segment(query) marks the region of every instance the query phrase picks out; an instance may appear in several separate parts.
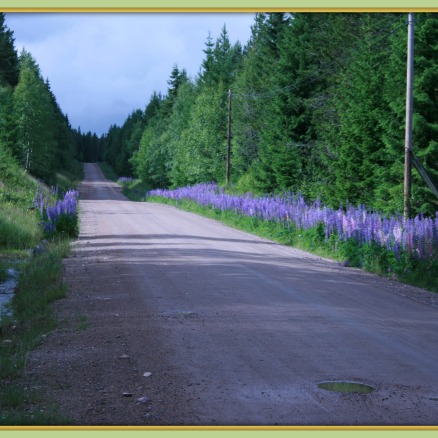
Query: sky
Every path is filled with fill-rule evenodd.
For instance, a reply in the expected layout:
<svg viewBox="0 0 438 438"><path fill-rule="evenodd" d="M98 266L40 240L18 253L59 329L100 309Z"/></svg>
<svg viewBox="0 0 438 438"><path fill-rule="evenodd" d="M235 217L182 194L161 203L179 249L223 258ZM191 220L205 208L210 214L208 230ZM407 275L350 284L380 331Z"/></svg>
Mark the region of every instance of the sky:
<svg viewBox="0 0 438 438"><path fill-rule="evenodd" d="M18 54L24 49L32 54L40 68L43 78L49 80L52 90L63 113L67 115L73 128L80 128L82 132L93 132L99 136L106 133L112 124L121 125L135 109L145 109L154 91L166 94L168 86L167 82L175 64L180 69L185 69L190 77L195 78L198 73L205 55L203 51L209 32L215 42L225 24L232 44L238 40L244 46L249 39L255 14L247 13L182 13L5 13L6 24L13 33Z"/></svg>

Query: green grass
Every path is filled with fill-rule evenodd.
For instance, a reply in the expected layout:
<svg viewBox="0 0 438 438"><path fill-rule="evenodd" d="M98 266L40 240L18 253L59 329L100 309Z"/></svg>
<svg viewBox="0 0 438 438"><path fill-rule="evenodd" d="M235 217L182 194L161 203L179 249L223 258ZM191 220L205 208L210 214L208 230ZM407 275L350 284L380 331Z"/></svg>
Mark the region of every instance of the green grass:
<svg viewBox="0 0 438 438"><path fill-rule="evenodd" d="M40 318L48 308L48 304L57 299L65 296L65 288L60 281L62 266L61 260L67 256L70 247L68 240L59 240L61 241L49 243L47 249L37 256L31 259L29 263L23 270L13 301L13 308L18 321L24 321L28 322Z"/></svg>
<svg viewBox="0 0 438 438"><path fill-rule="evenodd" d="M130 183L124 184L122 186L122 193L129 199L133 201L146 201L146 192L152 189L151 187L140 180L136 179Z"/></svg>
<svg viewBox="0 0 438 438"><path fill-rule="evenodd" d="M25 172L5 149L4 149L0 143L0 205L7 204L12 204L18 207L24 211L33 207L33 201L39 185L37 180Z"/></svg>
<svg viewBox="0 0 438 438"><path fill-rule="evenodd" d="M420 287L433 292L438 292L438 257L431 260L418 260L410 261L409 266L401 271L398 275L400 281Z"/></svg>
<svg viewBox="0 0 438 438"><path fill-rule="evenodd" d="M66 288L62 281L62 259L68 255L70 244L68 239L52 238L41 254L33 258L32 250L43 238L43 230L39 223L38 215L34 207L34 199L38 190L42 189L45 194L49 194L48 187L27 174L0 144L0 282L7 280L7 268L13 268L19 272L18 284L12 302L6 306L11 312L0 315L0 425L45 425L66 423L53 406L47 406L38 392L26 387L22 379L22 374L31 351L40 343L43 336L55 328L57 323L52 314L51 302L66 296ZM53 180L60 194L73 187L81 177L82 165L78 163L73 163L69 172L58 173Z"/></svg>
<svg viewBox="0 0 438 438"><path fill-rule="evenodd" d="M135 179L129 183L122 184L122 194L132 201L145 201L146 192L153 188L139 179ZM128 176L126 175L117 175L109 164L105 162L98 163L101 170L105 177L111 181L118 182L120 176Z"/></svg>
<svg viewBox="0 0 438 438"><path fill-rule="evenodd" d="M52 424L56 417L52 409L29 413L25 416L25 407L36 403L34 397L23 385L20 379L23 370L26 365L29 353L41 342L41 338L56 327L56 322L52 315L50 303L66 296L66 288L62 281L62 259L68 255L70 245L67 239L49 243L46 250L39 255L31 258L25 265L20 274L18 285L11 304L14 316L3 316L0 323L0 424ZM63 423L58 419L57 424Z"/></svg>
<svg viewBox="0 0 438 438"><path fill-rule="evenodd" d="M42 239L42 230L38 223L38 222L35 212L10 203L0 203L0 251L3 249L23 249L33 247Z"/></svg>
<svg viewBox="0 0 438 438"><path fill-rule="evenodd" d="M7 280L8 276L7 271L8 267L6 263L6 262L1 259L0 260L0 283L4 282Z"/></svg>
<svg viewBox="0 0 438 438"><path fill-rule="evenodd" d="M17 426L42 425L46 426L55 425L64 425L70 423L69 419L59 413L58 408L54 405L45 403L37 389L33 389L23 385L22 383L13 381L4 385L0 391L1 396L0 401L0 425Z"/></svg>
<svg viewBox="0 0 438 438"><path fill-rule="evenodd" d="M80 314L78 315L77 316L78 323L77 330L79 331L86 330L89 326L89 322L86 316L87 315Z"/></svg>
<svg viewBox="0 0 438 438"><path fill-rule="evenodd" d="M99 162L98 164L100 168L106 179L116 182L119 177L114 171L113 169L108 163L104 162Z"/></svg>
<svg viewBox="0 0 438 438"><path fill-rule="evenodd" d="M58 190L60 194L64 193L69 190L77 186L84 177L84 173L83 164L79 162L75 161L71 163L71 167L70 171L64 170L61 172L56 173L55 178L55 182L58 186Z"/></svg>

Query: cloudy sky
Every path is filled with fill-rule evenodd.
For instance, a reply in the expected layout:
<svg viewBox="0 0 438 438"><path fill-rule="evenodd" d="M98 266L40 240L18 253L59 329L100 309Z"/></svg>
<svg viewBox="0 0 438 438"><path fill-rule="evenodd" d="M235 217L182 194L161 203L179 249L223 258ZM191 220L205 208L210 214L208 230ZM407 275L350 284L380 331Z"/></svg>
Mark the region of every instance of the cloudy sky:
<svg viewBox="0 0 438 438"><path fill-rule="evenodd" d="M16 48L19 54L23 47L31 53L40 67L43 77L49 79L52 89L63 112L68 115L72 127L81 128L82 132L95 132L99 135L106 133L111 124L121 125L132 111L139 108L144 109L154 91L166 93L170 74L175 63L180 69L185 68L192 79L198 74L204 55L203 51L209 31L215 41L225 23L232 43L238 40L244 45L249 40L254 14L232 13L6 13L6 24L14 33Z"/></svg>

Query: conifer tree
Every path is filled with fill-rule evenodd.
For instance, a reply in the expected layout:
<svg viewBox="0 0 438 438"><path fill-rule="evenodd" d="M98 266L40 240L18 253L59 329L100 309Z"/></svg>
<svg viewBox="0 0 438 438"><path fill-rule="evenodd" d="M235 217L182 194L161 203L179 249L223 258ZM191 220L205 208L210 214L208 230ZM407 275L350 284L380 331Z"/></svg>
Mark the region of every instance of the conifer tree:
<svg viewBox="0 0 438 438"><path fill-rule="evenodd" d="M386 104L387 111L382 114L381 120L384 148L381 153L385 159L385 165L379 171L379 186L375 189L376 209L390 212L403 212L403 185L405 129L407 28L404 14L401 19L401 25L391 36L391 52L388 56L388 63L385 73L385 89L382 97ZM419 158L434 183L438 186L438 143L436 139L436 133L438 129L438 103L436 97L436 83L438 83L438 47L436 43L438 36L438 17L432 13L415 13L414 49L414 108L412 149L414 154ZM433 216L438 208L438 201L414 167L412 171L412 214L425 213Z"/></svg>
<svg viewBox="0 0 438 438"><path fill-rule="evenodd" d="M241 68L238 72L233 87L233 157L232 162L233 170L232 179L238 179L252 172L258 163L262 133L269 129L269 118L270 108L269 101L273 87L273 78L279 58L279 45L290 19L286 14L280 13L267 14L257 13L255 19L250 40L245 50ZM263 189L268 189L271 184L267 183L269 170L262 178L263 182ZM261 165L257 172L263 172Z"/></svg>
<svg viewBox="0 0 438 438"><path fill-rule="evenodd" d="M169 119L167 131L168 135L167 142L168 140L169 160L168 164L169 178L173 187L184 186L193 181L191 167L193 163L190 157L189 149L185 146L188 144L188 129L190 122L192 111L196 101L197 93L197 89L193 83L188 80L178 88L177 96L174 103L172 114Z"/></svg>
<svg viewBox="0 0 438 438"><path fill-rule="evenodd" d="M8 85L14 87L18 84L19 74L19 65L18 56L14 46L13 32L5 25L5 14L0 11L0 85Z"/></svg>
<svg viewBox="0 0 438 438"><path fill-rule="evenodd" d="M332 199L334 204L341 203L348 201L354 204L363 203L371 206L374 202L375 190L379 183L377 176L379 168L384 165L381 119L387 108L382 98L385 80L384 74L391 49L391 45L388 38L398 18L390 14L363 14L358 19L357 35L354 35L355 49L348 57L347 63L338 75L340 83L333 102L337 115L338 123L336 127L336 155L335 182L333 188Z"/></svg>

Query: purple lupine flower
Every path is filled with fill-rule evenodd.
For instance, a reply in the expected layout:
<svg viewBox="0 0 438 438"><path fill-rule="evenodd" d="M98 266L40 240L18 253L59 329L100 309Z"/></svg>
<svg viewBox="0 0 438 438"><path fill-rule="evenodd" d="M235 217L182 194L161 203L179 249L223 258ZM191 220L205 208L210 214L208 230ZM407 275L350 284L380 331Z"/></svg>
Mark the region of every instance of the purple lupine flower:
<svg viewBox="0 0 438 438"><path fill-rule="evenodd" d="M122 185L127 184L133 181L133 178L131 177L119 177L118 179L118 183Z"/></svg>
<svg viewBox="0 0 438 438"><path fill-rule="evenodd" d="M53 233L56 229L56 224L60 216L75 216L76 214L77 199L79 194L74 190L70 190L64 194L64 198L62 200L58 200L55 204L50 205L48 198L44 198L41 191L39 191L35 199L35 206L40 210L40 214L43 219L42 225L44 226L44 230L48 233Z"/></svg>
<svg viewBox="0 0 438 438"><path fill-rule="evenodd" d="M361 244L370 244L374 242L399 256L401 250L408 252L412 256L423 258L432 257L438 246L438 212L435 219L425 218L421 215L411 220L405 220L399 216L384 218L376 212L368 212L362 204L356 207L347 203L345 207L335 210L323 205L317 200L311 204L306 203L302 194L287 193L282 196L265 196L257 198L250 194L235 196L227 194L214 183L207 183L193 186L187 186L171 190L159 189L148 192L147 196L160 196L175 200L188 199L196 202L201 205L208 206L222 211L231 210L238 214L280 223L285 227L305 230L316 226L321 223L325 226L325 237L326 241L334 234L342 241L352 238L356 240Z"/></svg>

